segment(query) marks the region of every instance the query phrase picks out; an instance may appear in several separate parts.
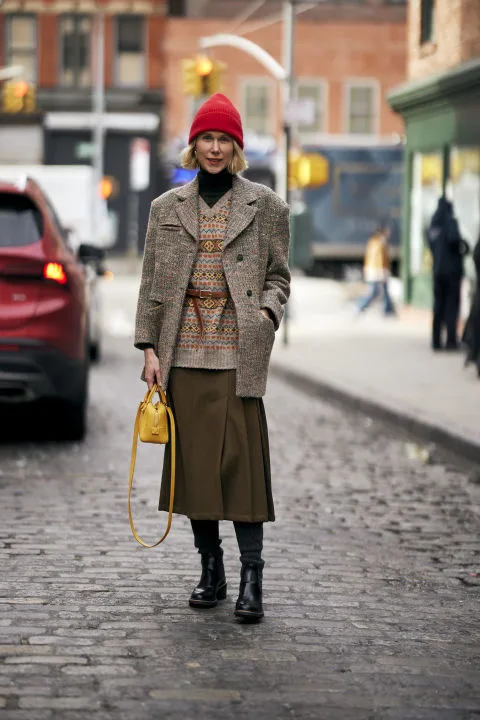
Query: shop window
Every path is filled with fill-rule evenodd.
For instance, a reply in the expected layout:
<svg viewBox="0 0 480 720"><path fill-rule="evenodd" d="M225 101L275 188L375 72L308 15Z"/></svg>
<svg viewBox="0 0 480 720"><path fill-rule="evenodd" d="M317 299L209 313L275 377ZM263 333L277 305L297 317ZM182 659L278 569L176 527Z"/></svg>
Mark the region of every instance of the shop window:
<svg viewBox="0 0 480 720"><path fill-rule="evenodd" d="M83 15L63 15L60 21L60 40L61 50L60 83L67 86L78 87L89 87L92 81L91 72L91 51L92 17Z"/></svg>
<svg viewBox="0 0 480 720"><path fill-rule="evenodd" d="M455 214L457 218L462 236L472 248L480 238L480 148L459 148L455 147L451 149L449 169L449 178L447 184L447 191L452 201Z"/></svg>
<svg viewBox="0 0 480 720"><path fill-rule="evenodd" d="M347 84L347 132L353 134L358 134L369 135L374 134L378 131L379 109L379 91L377 83L371 82L368 83L358 82Z"/></svg>
<svg viewBox="0 0 480 720"><path fill-rule="evenodd" d="M245 130L262 135L268 135L272 130L273 109L272 104L272 86L269 81L259 80L248 80L244 85L243 98L243 113Z"/></svg>
<svg viewBox="0 0 480 720"><path fill-rule="evenodd" d="M117 18L116 59L116 81L118 85L129 86L137 86L145 84L145 35L144 18L139 16L121 16Z"/></svg>
<svg viewBox="0 0 480 720"><path fill-rule="evenodd" d="M310 123L300 123L298 126L298 132L302 134L326 132L326 84L321 80L311 80L299 79L297 86L297 98L301 101L310 101L313 106L313 121Z"/></svg>
<svg viewBox="0 0 480 720"><path fill-rule="evenodd" d="M37 59L36 40L37 32L36 17L28 15L7 15L6 38L6 62L7 66L14 65L23 67L23 73L22 78L28 82L35 83L37 78Z"/></svg>
<svg viewBox="0 0 480 720"><path fill-rule="evenodd" d="M423 275L431 270L431 254L426 241L426 232L443 190L443 153L439 152L427 154L415 153L413 160L413 171L410 204L411 211L410 220L410 272L412 276Z"/></svg>
<svg viewBox="0 0 480 720"><path fill-rule="evenodd" d="M435 0L421 0L420 13L421 13L420 20L420 44L428 43L433 41L434 31L434 20Z"/></svg>

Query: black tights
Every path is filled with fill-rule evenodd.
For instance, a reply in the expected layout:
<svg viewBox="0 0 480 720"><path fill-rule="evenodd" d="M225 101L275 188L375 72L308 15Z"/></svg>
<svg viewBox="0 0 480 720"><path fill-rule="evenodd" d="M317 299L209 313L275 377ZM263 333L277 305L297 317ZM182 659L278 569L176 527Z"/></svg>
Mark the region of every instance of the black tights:
<svg viewBox="0 0 480 720"><path fill-rule="evenodd" d="M263 522L246 522L234 521L234 527L240 552L240 559L242 563L253 563L264 566L261 556L263 547ZM197 520L191 519L191 523L194 536L194 543L200 554L222 554L221 545L221 540L219 536L219 522L215 520Z"/></svg>

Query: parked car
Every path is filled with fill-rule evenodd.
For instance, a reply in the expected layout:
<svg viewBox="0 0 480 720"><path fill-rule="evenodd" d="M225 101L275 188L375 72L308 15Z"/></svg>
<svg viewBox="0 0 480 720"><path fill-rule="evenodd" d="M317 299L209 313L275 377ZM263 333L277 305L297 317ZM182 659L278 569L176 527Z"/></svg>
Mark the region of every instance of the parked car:
<svg viewBox="0 0 480 720"><path fill-rule="evenodd" d="M84 265L86 274L87 286L88 324L89 350L90 360L95 363L101 360L103 332L102 309L99 281L106 274L106 270L103 262L105 257L105 250L88 244L81 244L78 249L77 254L79 258Z"/></svg>
<svg viewBox="0 0 480 720"><path fill-rule="evenodd" d="M91 351L89 308L91 304L92 284L86 265L95 257L98 263L98 250L82 243L75 254L68 246L68 231L62 226L52 202L38 184L29 177L15 182L0 179L0 403L29 403L36 400L55 400L55 411L49 415L55 424L55 438L81 440L86 432L90 357Z"/></svg>

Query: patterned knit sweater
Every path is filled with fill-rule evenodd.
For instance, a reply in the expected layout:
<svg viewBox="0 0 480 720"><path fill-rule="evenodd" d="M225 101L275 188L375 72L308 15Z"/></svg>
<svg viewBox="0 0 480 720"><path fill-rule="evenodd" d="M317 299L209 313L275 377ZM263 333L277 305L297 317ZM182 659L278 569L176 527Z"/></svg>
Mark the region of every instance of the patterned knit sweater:
<svg viewBox="0 0 480 720"><path fill-rule="evenodd" d="M204 328L202 337L192 298L187 296L184 303L177 343L172 365L178 367L213 369L236 369L238 342L238 328L234 305L230 296L226 299L196 299ZM197 255L190 280L190 286L196 289L229 292L224 274L222 262L223 244L230 212L232 191L230 189L212 208L199 196L199 242Z"/></svg>

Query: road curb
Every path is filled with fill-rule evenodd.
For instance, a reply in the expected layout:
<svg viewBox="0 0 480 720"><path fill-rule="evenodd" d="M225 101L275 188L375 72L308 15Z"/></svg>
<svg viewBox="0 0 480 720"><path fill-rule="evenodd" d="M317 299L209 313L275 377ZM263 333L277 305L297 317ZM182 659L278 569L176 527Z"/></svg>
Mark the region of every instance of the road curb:
<svg viewBox="0 0 480 720"><path fill-rule="evenodd" d="M299 371L288 369L272 360L270 367L271 375L286 382L297 389L311 396L320 398L342 406L344 408L362 413L399 429L425 442L434 443L448 451L476 463L480 463L480 444L456 433L450 432L431 423L419 419L399 409L394 410L379 403L364 398L352 391L337 386L325 380L319 380Z"/></svg>

